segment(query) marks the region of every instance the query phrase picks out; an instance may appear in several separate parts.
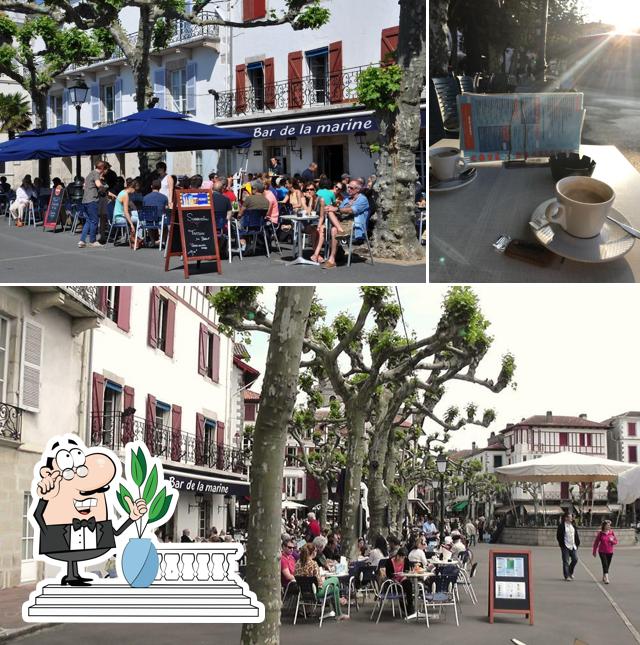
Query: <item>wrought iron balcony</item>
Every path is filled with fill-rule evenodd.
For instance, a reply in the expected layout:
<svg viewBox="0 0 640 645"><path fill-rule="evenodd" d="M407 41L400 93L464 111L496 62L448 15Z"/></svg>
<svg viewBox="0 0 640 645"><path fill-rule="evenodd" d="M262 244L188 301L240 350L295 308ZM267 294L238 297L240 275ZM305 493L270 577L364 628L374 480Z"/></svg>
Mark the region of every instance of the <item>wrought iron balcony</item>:
<svg viewBox="0 0 640 645"><path fill-rule="evenodd" d="M155 51L161 51L196 39L205 37L217 40L219 39L219 25L194 25L187 21L180 20L173 23L174 29L173 33L165 45ZM69 66L66 71L72 71L98 63L103 63L107 61L115 61L125 58L124 52L120 47L116 45L108 56L98 61L88 64L74 64ZM218 16L213 12L201 12L198 16L201 20L214 19ZM128 42L133 46L137 45L138 32L134 32L127 34Z"/></svg>
<svg viewBox="0 0 640 645"><path fill-rule="evenodd" d="M202 466L218 470L236 473L246 473L244 451L209 440L206 435L201 442L193 435L182 431L174 435L170 427L157 423L153 425L144 418L118 412L110 415L92 413L91 440L93 446L104 446L116 451L123 450L126 444L132 441L140 441L145 443L153 455L167 460L190 465Z"/></svg>
<svg viewBox="0 0 640 645"><path fill-rule="evenodd" d="M22 409L12 405L0 401L0 438L18 442L21 442Z"/></svg>
<svg viewBox="0 0 640 645"><path fill-rule="evenodd" d="M249 85L243 92L236 89L218 93L215 103L216 118L230 118L235 115L287 110L349 102L357 102L356 90L359 76L365 70L376 65L369 65L345 69L339 74L332 72L324 76L306 76L296 80L279 81L272 84L255 87Z"/></svg>
<svg viewBox="0 0 640 645"><path fill-rule="evenodd" d="M77 299L95 309L98 310L99 302L99 287L86 285L81 286L77 285L72 285L64 287L64 289Z"/></svg>

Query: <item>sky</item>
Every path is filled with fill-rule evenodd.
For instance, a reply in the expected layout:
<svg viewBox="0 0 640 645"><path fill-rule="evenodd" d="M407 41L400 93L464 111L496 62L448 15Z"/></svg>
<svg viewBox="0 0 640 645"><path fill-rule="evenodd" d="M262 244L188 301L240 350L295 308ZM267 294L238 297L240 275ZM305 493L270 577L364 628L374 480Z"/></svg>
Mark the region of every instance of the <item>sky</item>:
<svg viewBox="0 0 640 645"><path fill-rule="evenodd" d="M621 31L636 29L640 27L640 0L582 0L582 4L587 22L594 21L601 21L604 23L615 25Z"/></svg>
<svg viewBox="0 0 640 645"><path fill-rule="evenodd" d="M498 432L507 425L530 416L551 411L556 415L577 416L584 412L590 420L601 421L611 416L640 408L640 299L633 285L477 285L472 288L479 297L482 311L491 324L489 331L494 338L493 344L477 371L477 377L496 379L499 370L501 357L507 350L515 354L517 389L507 388L497 395L481 387L461 382L449 383L445 396L436 410L441 415L452 404L462 409L468 402L476 402L480 411L489 407L496 409L497 420L487 429L470 426L453 433L449 446L454 449L469 448L472 441L484 447L491 430ZM432 333L439 318L441 301L448 287L444 285L405 285L398 288L407 326L423 337ZM331 316L341 311L356 311L359 305L357 285L333 286L316 288ZM264 374L268 338L263 334L254 334L249 350L252 356L250 363ZM276 288L266 288L263 297L265 304L273 311ZM430 433L437 429L435 425L426 427ZM259 390L260 380L252 389Z"/></svg>

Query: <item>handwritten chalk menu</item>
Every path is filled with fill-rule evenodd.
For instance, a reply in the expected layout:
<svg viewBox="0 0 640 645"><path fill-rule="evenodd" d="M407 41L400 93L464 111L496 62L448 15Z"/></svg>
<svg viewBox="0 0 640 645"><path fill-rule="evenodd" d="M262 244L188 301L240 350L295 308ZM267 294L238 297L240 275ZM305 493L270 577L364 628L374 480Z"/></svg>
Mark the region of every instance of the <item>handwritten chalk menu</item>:
<svg viewBox="0 0 640 645"><path fill-rule="evenodd" d="M57 231L59 223L64 229L64 221L62 221L62 216L64 212L64 204L66 193L65 189L61 186L56 186L56 188L52 191L43 224L43 229Z"/></svg>
<svg viewBox="0 0 640 645"><path fill-rule="evenodd" d="M165 271L169 270L170 257L182 256L185 277L189 278L189 263L196 261L199 267L200 261L215 261L217 273L222 274L222 269L211 190L193 189L177 189L174 196L174 210L171 218L168 242L168 250L165 262Z"/></svg>
<svg viewBox="0 0 640 645"><path fill-rule="evenodd" d="M531 551L489 550L489 622L493 623L495 613L523 614L529 619L529 623L533 625L533 591L532 558Z"/></svg>

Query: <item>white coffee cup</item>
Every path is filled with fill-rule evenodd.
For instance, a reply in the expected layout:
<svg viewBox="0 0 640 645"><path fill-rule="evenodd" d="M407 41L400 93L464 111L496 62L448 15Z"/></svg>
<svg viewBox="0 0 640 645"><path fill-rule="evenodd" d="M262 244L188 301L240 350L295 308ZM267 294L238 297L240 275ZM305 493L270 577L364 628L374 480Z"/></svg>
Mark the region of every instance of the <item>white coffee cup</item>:
<svg viewBox="0 0 640 645"><path fill-rule="evenodd" d="M596 179L580 176L569 176L558 181L555 188L556 200L546 208L545 217L551 223L557 223L571 235L581 238L592 238L600 234L607 215L615 199L615 193L609 185Z"/></svg>
<svg viewBox="0 0 640 645"><path fill-rule="evenodd" d="M460 149L452 147L440 147L430 150L429 154L430 166L436 178L442 181L457 177L467 166L467 162L462 158Z"/></svg>

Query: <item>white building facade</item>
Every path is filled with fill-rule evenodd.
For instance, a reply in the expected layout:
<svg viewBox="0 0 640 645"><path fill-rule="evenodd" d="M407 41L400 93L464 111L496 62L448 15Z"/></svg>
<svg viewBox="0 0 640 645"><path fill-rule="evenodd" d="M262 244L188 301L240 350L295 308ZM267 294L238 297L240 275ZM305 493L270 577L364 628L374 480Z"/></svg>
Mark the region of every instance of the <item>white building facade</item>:
<svg viewBox="0 0 640 645"><path fill-rule="evenodd" d="M90 374L88 369L91 343L89 330L98 325L102 315L94 306L96 287L0 287L0 589L34 581L42 576L43 566L34 560L34 531L27 518L34 467L50 438L58 434L77 433L85 442L90 400Z"/></svg>
<svg viewBox="0 0 640 645"><path fill-rule="evenodd" d="M622 414L617 415L603 422L604 423L610 424L609 430L608 453L609 458L625 462L626 463L638 464L640 457L640 411L628 411Z"/></svg>
<svg viewBox="0 0 640 645"><path fill-rule="evenodd" d="M105 324L94 336L92 363L92 406L91 443L108 447L123 455L127 443L134 440L143 441L152 453L162 459L165 474L181 494L173 519L162 528L162 538L177 541L185 528L193 536L207 537L210 527L227 530L235 525L236 503L250 494L241 446L242 428L242 382L234 357L234 341L218 331L215 310L211 308L207 296L214 288L114 286L101 288L100 307L105 313Z"/></svg>
<svg viewBox="0 0 640 645"><path fill-rule="evenodd" d="M515 424L510 424L500 433L503 437L508 463L513 464L567 450L596 457L607 458L607 444L608 424L591 421L583 413L576 417L554 415L549 411L544 415L534 415ZM562 505L568 507L577 495L576 485L568 482L543 484L544 501L559 507ZM593 486L592 492L597 511L609 512L605 505L607 498L607 483L598 483ZM519 486L514 486L511 491L514 503L531 503L531 496ZM573 497L571 490L574 486Z"/></svg>
<svg viewBox="0 0 640 645"><path fill-rule="evenodd" d="M265 171L271 155L279 158L287 175L303 171L312 160L318 162L320 172L337 181L345 171L365 178L374 172L374 162L368 145L376 140L377 123L373 114L355 101L358 73L391 57L398 44L399 5L382 0L353 0L348 3L332 3L330 23L317 30L296 31L289 25L252 28L233 28L175 23L169 45L152 53L150 75L157 107L186 113L198 121L247 132L254 137L250 150L169 152L164 155L170 174L207 174L212 171L231 174L241 169L250 172ZM83 66L70 66L49 93L48 127L76 122L76 110L69 100L69 88L81 78L89 88L89 97L80 110L82 126L95 128L137 111L132 72L121 52L117 48L107 60ZM234 3L209 3L199 15L249 23L284 9L284 0L245 0ZM137 154L105 155L119 176L136 176L139 172ZM52 159L51 175L70 182L75 172L74 158ZM121 11L122 28L134 38L138 29L137 10L130 8ZM426 163L425 139L422 135L416 163L420 177L424 180ZM82 159L82 172L85 176L95 159ZM22 163L26 172L37 172L35 164Z"/></svg>

